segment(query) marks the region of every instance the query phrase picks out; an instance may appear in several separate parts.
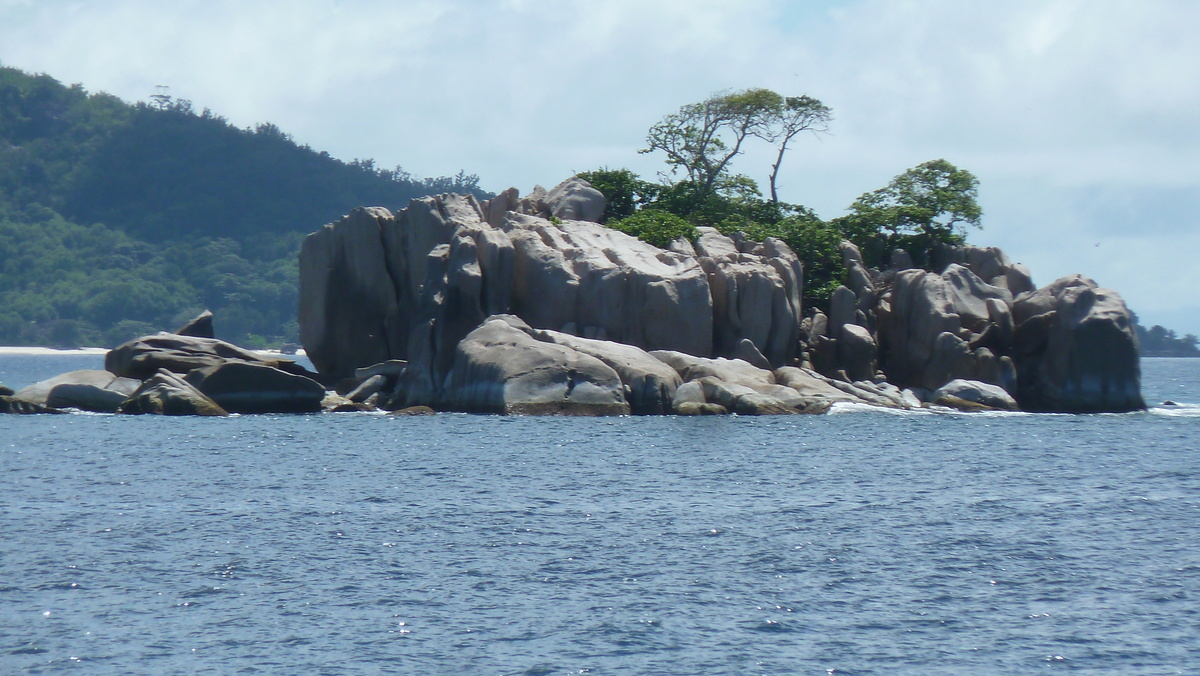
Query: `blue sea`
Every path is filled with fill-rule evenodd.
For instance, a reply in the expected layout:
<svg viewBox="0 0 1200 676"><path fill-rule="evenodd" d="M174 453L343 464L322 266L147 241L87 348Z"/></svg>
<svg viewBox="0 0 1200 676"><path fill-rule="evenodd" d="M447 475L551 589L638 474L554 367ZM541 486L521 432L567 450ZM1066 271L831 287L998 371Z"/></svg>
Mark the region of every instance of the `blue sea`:
<svg viewBox="0 0 1200 676"><path fill-rule="evenodd" d="M96 416L0 416L0 672L107 674L1018 674L1023 673L1200 674L1200 360L1144 359L1143 385L1151 411L1121 415L959 414L840 408L826 416L572 419L457 415L410 417L362 414L236 416L224 419ZM72 368L99 368L102 355L0 355L0 381L16 388Z"/></svg>

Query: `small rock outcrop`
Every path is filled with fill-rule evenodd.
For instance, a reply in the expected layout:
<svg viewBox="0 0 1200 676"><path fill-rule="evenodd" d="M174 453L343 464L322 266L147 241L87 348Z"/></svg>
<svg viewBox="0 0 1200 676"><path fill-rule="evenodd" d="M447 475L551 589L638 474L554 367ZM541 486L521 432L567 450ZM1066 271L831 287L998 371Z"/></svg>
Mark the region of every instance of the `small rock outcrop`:
<svg viewBox="0 0 1200 676"><path fill-rule="evenodd" d="M325 388L315 381L305 377L284 372L272 367L238 361L231 361L193 370L182 379L229 413L308 413L320 411L325 394Z"/></svg>
<svg viewBox="0 0 1200 676"><path fill-rule="evenodd" d="M229 414L217 404L174 373L165 369L161 369L146 380L130 398L121 405L119 412L129 414L150 414L174 416L185 415L210 416L224 416Z"/></svg>
<svg viewBox="0 0 1200 676"><path fill-rule="evenodd" d="M207 309L174 332L176 335L205 338L215 338L213 319L213 313Z"/></svg>
<svg viewBox="0 0 1200 676"><path fill-rule="evenodd" d="M945 402L956 403L962 401L996 410L1013 411L1020 410L1017 401L1007 392L999 386L981 382L961 379L956 379L942 386L933 393L932 399L935 404L941 404Z"/></svg>

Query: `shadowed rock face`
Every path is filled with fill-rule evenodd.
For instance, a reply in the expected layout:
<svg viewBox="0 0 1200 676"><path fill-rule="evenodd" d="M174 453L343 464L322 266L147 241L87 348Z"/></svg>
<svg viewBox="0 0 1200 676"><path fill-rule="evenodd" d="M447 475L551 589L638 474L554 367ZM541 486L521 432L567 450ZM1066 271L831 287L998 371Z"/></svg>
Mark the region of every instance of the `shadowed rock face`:
<svg viewBox="0 0 1200 676"><path fill-rule="evenodd" d="M1062 278L1047 287L1022 297L1012 307L1016 321L1015 350L1018 373L1018 401L1024 410L1070 412L1117 412L1145 409L1145 404L1140 391L1140 369L1136 338L1128 310L1118 294L1079 274Z"/></svg>
<svg viewBox="0 0 1200 676"><path fill-rule="evenodd" d="M319 411L325 394L323 386L308 378L287 373L271 367L241 362L229 362L196 370L185 375L184 380L227 411L233 413L302 413Z"/></svg>

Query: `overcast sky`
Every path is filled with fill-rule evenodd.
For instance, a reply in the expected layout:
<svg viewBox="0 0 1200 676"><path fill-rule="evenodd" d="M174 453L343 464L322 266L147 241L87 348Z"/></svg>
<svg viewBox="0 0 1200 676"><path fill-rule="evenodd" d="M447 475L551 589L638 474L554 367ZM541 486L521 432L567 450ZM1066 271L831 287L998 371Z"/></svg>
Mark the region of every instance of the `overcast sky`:
<svg viewBox="0 0 1200 676"><path fill-rule="evenodd" d="M368 158L424 176L477 173L485 189L549 187L578 170L628 167L651 179L663 166L661 157L637 154L649 126L683 105L724 90L762 87L819 98L835 112L830 136L801 138L787 158L781 176L781 198L810 206L827 219L839 215L852 200L920 162L942 157L979 176L984 228L969 235L974 244L998 246L1030 267L1039 285L1079 271L1120 292L1145 323L1200 335L1200 90L1200 2L1189 0L793 0L435 0L295 0L272 2L245 0L0 0L0 63L133 100L145 100L159 85L242 126L271 121L298 140L342 159ZM766 185L768 155L751 151L733 167Z"/></svg>

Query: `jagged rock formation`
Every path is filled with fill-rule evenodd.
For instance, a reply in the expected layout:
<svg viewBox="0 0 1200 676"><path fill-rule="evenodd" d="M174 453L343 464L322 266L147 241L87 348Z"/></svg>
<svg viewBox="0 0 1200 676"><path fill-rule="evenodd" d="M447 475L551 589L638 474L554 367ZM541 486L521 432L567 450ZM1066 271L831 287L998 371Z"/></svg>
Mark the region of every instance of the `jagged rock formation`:
<svg viewBox="0 0 1200 676"><path fill-rule="evenodd" d="M918 406L950 381L965 380L998 386L1027 408L1041 410L1125 410L1141 407L1135 350L1120 319L1128 316L1115 293L1064 283L1036 292L1028 271L995 248L943 247L933 253L934 270L914 269L906 253L895 251L890 270L869 269L854 244L841 245L847 282L832 295L829 311L801 320L802 264L784 243L771 239L760 243L701 227L696 242L678 241L665 251L591 222L603 213L603 197L584 182L572 178L548 192L540 188L523 198L513 188L486 202L455 195L422 198L395 215L379 208L360 209L306 239L301 256L301 338L310 357L329 382L350 378L356 369L390 359L408 361L400 378L350 381L357 401L386 401L389 407L426 404L461 410L510 411L526 400L532 410L561 395L560 407L634 412L795 411L841 399L898 407ZM770 375L787 366L787 384L721 373L694 375L713 365L680 367L681 356L690 359L732 359ZM572 377L546 380L545 369L575 369L582 363L585 398L575 395ZM644 366L647 352L670 364L679 375L678 383ZM1094 366L1085 356L1096 351L1122 364ZM495 364L510 359L533 360L508 372Z"/></svg>
<svg viewBox="0 0 1200 676"><path fill-rule="evenodd" d="M849 282L834 293L829 316L819 314L802 322L809 360L816 369L828 375L845 374L850 381L871 379L869 338L878 346L878 370L873 376L927 394L955 380L977 381L1001 387L1026 410L1074 412L1123 411L1143 409L1136 341L1129 312L1118 295L1081 276L1067 277L1037 291L1025 266L1012 263L1000 249L965 245L941 247L934 252L935 271L912 269L906 253L898 252L893 268L883 271L867 269L856 247L844 242L842 251ZM1006 408L994 397L987 406Z"/></svg>
<svg viewBox="0 0 1200 676"><path fill-rule="evenodd" d="M510 189L487 203L455 195L422 198L394 216L384 209L361 209L307 238L301 252L301 339L317 370L331 382L348 377L358 368L393 358L409 361L405 382L408 401L438 401L456 363L459 343L490 316L513 314L531 327L586 339L606 340L646 350L669 349L704 356L731 356L746 339L776 367L795 356L800 315L800 263L783 242L738 243L715 232L705 233L695 254L663 250L593 222L566 217L598 218L603 212L603 196L584 182L572 178L547 193L538 190L523 199Z"/></svg>

